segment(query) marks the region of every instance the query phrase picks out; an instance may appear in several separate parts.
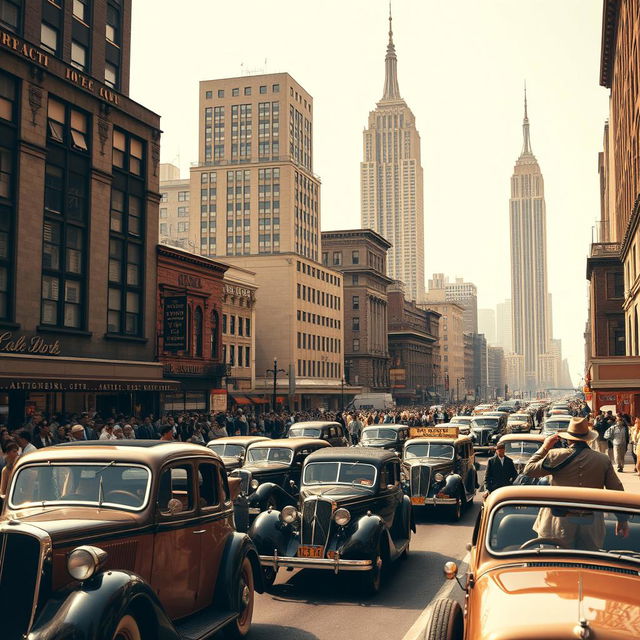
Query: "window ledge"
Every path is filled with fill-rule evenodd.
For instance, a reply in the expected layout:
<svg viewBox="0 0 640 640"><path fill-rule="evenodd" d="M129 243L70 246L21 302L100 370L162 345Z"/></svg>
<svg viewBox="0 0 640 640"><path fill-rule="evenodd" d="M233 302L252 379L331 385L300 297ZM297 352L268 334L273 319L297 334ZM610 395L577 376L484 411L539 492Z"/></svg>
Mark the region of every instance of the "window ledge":
<svg viewBox="0 0 640 640"><path fill-rule="evenodd" d="M18 329L22 326L18 323L13 322L8 320L0 320L0 328L13 330Z"/></svg>
<svg viewBox="0 0 640 640"><path fill-rule="evenodd" d="M92 332L80 329L76 329L67 327L61 327L45 325L39 325L35 328L38 332L70 335L74 335L82 337L92 337Z"/></svg>
<svg viewBox="0 0 640 640"><path fill-rule="evenodd" d="M143 344L148 342L148 339L143 337L126 335L122 334L109 333L105 333L103 337L107 340L130 342L140 343Z"/></svg>

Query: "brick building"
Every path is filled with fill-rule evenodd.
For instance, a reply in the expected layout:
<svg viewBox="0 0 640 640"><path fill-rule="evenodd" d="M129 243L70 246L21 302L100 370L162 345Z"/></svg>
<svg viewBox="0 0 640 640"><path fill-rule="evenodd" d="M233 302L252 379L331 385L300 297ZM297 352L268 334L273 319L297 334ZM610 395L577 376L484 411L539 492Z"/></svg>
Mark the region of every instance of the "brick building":
<svg viewBox="0 0 640 640"><path fill-rule="evenodd" d="M160 117L128 98L131 0L97 0L93 2L3 1L0 22L0 391L0 422L20 423L28 411L79 411L95 407L103 413L158 411L158 392L172 389L177 383L163 380L161 363L155 362L156 292L156 265L155 246L158 233L158 177Z"/></svg>

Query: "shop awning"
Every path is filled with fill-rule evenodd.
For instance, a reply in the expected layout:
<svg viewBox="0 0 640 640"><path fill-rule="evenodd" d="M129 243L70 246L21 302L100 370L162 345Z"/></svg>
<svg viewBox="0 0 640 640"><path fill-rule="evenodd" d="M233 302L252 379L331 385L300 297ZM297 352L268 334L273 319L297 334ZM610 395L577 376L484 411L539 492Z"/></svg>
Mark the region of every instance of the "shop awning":
<svg viewBox="0 0 640 640"><path fill-rule="evenodd" d="M247 397L243 395L233 395L232 393L231 397L231 401L236 404L239 405L246 405L251 404L251 400Z"/></svg>

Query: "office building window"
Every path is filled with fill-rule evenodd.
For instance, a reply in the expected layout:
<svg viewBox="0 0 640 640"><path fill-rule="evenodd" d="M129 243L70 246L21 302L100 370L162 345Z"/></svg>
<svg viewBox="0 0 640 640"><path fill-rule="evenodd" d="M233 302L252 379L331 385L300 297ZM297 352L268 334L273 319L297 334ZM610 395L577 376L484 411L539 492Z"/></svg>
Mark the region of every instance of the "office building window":
<svg viewBox="0 0 640 640"><path fill-rule="evenodd" d="M356 265L359 264L360 260L360 254L359 250L353 250L352 253L352 264Z"/></svg>
<svg viewBox="0 0 640 640"><path fill-rule="evenodd" d="M105 62L105 76L104 81L106 85L112 88L118 88L119 78L118 80L119 71L117 66L109 62Z"/></svg>
<svg viewBox="0 0 640 640"><path fill-rule="evenodd" d="M113 173L111 195L110 228L110 251L107 326L108 333L130 336L142 336L144 332L143 327L143 312L145 199L146 187L143 175L144 159L144 143L125 132L114 129L113 136Z"/></svg>
<svg viewBox="0 0 640 640"><path fill-rule="evenodd" d="M336 251L334 252L333 253L333 264L334 266L338 266L342 264L342 252Z"/></svg>
<svg viewBox="0 0 640 640"><path fill-rule="evenodd" d="M160 212L159 217L162 218L167 218L168 216L167 208L160 208Z"/></svg>
<svg viewBox="0 0 640 640"><path fill-rule="evenodd" d="M212 99L212 91L206 91L205 94L205 98L208 99Z"/></svg>
<svg viewBox="0 0 640 640"><path fill-rule="evenodd" d="M121 16L119 7L117 7L115 2L109 2L107 6L107 12L105 30L105 35L107 40L116 45L120 45L121 35Z"/></svg>
<svg viewBox="0 0 640 640"><path fill-rule="evenodd" d="M229 345L229 364L232 366L236 365L235 364L235 345Z"/></svg>
<svg viewBox="0 0 640 640"><path fill-rule="evenodd" d="M189 228L189 223L187 222L178 222L177 228L178 232L182 233L184 232L188 232Z"/></svg>
<svg viewBox="0 0 640 640"><path fill-rule="evenodd" d="M230 319L230 333L231 335L235 335L236 331L236 316L231 314Z"/></svg>
<svg viewBox="0 0 640 640"><path fill-rule="evenodd" d="M251 94L251 87L245 87L244 90L244 95L246 96L250 96Z"/></svg>
<svg viewBox="0 0 640 640"><path fill-rule="evenodd" d="M360 318L358 317L353 317L352 320L352 330L355 331L359 331L360 329Z"/></svg>
<svg viewBox="0 0 640 640"><path fill-rule="evenodd" d="M80 70L85 70L87 67L87 48L83 45L73 40L71 46L71 65L76 68Z"/></svg>
<svg viewBox="0 0 640 640"><path fill-rule="evenodd" d="M235 97L239 96L239 88L233 88L232 91L232 96Z"/></svg>
<svg viewBox="0 0 640 640"><path fill-rule="evenodd" d="M90 21L89 12L89 0L73 0L73 16L81 21L89 26Z"/></svg>
<svg viewBox="0 0 640 640"><path fill-rule="evenodd" d="M358 285L359 283L359 275L357 274L352 274L352 285Z"/></svg>
<svg viewBox="0 0 640 640"><path fill-rule="evenodd" d="M278 93L280 90L280 85L278 84L273 84L272 86L272 90L274 93Z"/></svg>
<svg viewBox="0 0 640 640"><path fill-rule="evenodd" d="M21 19L22 7L22 0L0 0L0 25L4 28L16 33L20 33L22 29Z"/></svg>
<svg viewBox="0 0 640 640"><path fill-rule="evenodd" d="M188 217L189 213L189 208L185 206L181 206L177 208L177 213L178 217Z"/></svg>
<svg viewBox="0 0 640 640"><path fill-rule="evenodd" d="M251 336L251 319L249 318L245 318L245 334L246 338Z"/></svg>
<svg viewBox="0 0 640 640"><path fill-rule="evenodd" d="M58 55L59 35L58 29L51 25L45 22L41 23L41 47L53 55Z"/></svg>
<svg viewBox="0 0 640 640"><path fill-rule="evenodd" d="M185 201L189 201L190 197L190 192L188 191L179 191L178 194L178 201L182 202Z"/></svg>
<svg viewBox="0 0 640 640"><path fill-rule="evenodd" d="M352 296L352 308L353 310L357 310L360 308L359 305L359 296Z"/></svg>
<svg viewBox="0 0 640 640"><path fill-rule="evenodd" d="M218 98L224 98L224 90L218 90L217 93Z"/></svg>
<svg viewBox="0 0 640 640"><path fill-rule="evenodd" d="M360 349L360 341L358 338L354 338L353 341L353 352L358 352Z"/></svg>

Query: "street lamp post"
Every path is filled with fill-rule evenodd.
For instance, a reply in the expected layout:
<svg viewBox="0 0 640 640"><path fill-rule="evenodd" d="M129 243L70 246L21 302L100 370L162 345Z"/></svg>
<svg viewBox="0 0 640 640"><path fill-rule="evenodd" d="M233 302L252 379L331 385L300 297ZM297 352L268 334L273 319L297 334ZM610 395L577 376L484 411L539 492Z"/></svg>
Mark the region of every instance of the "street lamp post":
<svg viewBox="0 0 640 640"><path fill-rule="evenodd" d="M266 372L268 374L273 374L273 382L272 405L272 409L275 413L276 408L277 388L277 377L278 373L283 373L287 372L283 369L279 369L276 356L273 360L274 364L273 369L267 369Z"/></svg>
<svg viewBox="0 0 640 640"><path fill-rule="evenodd" d="M344 363L342 380L341 381L341 407L343 414L345 409L344 394L344 388L345 384L350 384L350 371L352 364L352 360L345 360Z"/></svg>

